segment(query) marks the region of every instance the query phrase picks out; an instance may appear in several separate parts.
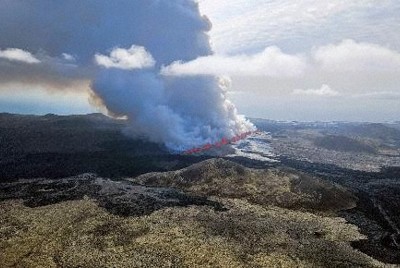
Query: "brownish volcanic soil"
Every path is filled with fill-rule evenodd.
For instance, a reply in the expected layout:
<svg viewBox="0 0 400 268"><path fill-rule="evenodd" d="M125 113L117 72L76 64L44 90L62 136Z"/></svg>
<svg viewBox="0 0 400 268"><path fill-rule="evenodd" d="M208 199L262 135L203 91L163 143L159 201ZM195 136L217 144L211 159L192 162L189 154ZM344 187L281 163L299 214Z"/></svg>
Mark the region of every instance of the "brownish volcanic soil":
<svg viewBox="0 0 400 268"><path fill-rule="evenodd" d="M0 248L0 257L3 267L269 267L273 266L288 267L379 267L384 264L352 248L350 243L364 238L355 226L334 215L336 211L354 206L356 198L342 187L293 171L277 169L265 170L255 170L221 159L212 159L175 172L151 173L127 180L112 181L89 174L57 180L24 180L0 184ZM334 196L338 202L331 202Z"/></svg>
<svg viewBox="0 0 400 268"><path fill-rule="evenodd" d="M264 170L246 168L233 162L221 159L211 159L180 170L161 173L148 173L129 180L134 183L141 185L160 187L171 187L179 189L192 194L204 196L217 196L223 198L237 198L244 199L250 203L262 205L272 205L292 209L315 211L328 214L329 213L351 208L356 207L356 198L346 190L339 186L302 173L287 169L275 168Z"/></svg>

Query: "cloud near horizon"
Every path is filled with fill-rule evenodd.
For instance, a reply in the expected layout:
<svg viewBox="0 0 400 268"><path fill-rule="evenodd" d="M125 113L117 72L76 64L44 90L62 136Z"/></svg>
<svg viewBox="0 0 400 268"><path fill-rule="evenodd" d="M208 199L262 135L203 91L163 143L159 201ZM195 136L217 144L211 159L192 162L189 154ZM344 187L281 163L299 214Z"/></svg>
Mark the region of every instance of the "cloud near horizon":
<svg viewBox="0 0 400 268"><path fill-rule="evenodd" d="M329 90L327 84L334 84L335 88L342 90L350 90L346 94L374 96L371 92L397 92L398 88L367 88L355 93L350 84L355 85L360 82L360 87L367 84L375 85L379 80L386 84L392 85L396 84L400 75L400 52L377 44L361 42L346 39L338 43L313 48L309 53L289 55L276 47L268 47L259 53L247 55L243 54L230 56L214 54L207 56L202 56L186 62L176 60L169 65L162 66L159 73L165 76L185 76L212 75L219 76L226 75L233 78L233 84L235 84L235 77L264 77L266 84L272 79L289 79L286 81L310 81L314 85L319 81L323 86L319 89L305 86L301 88L292 88L291 94L307 96L338 96L337 91ZM36 55L21 49L13 48L11 49L0 50L0 90L11 84L40 85L53 90L64 90L70 88L74 90L87 89L88 82L84 82L85 86L75 86L82 81L87 81L91 79L93 66L77 65L75 57L63 52L59 57L53 58L43 54ZM115 68L123 70L130 70L152 68L156 65L156 61L145 46L132 45L127 48L114 47L107 55L93 52L92 58L97 65L106 68ZM239 89L245 91L250 89Z"/></svg>
<svg viewBox="0 0 400 268"><path fill-rule="evenodd" d="M192 61L187 62L177 61L168 66L163 67L161 73L167 76L179 76L206 75L255 76L278 77L295 77L303 74L307 64L301 55L289 55L284 53L277 47L273 46L265 48L262 52L250 55L245 55L245 54L229 56L215 54L208 56L198 58Z"/></svg>
<svg viewBox="0 0 400 268"><path fill-rule="evenodd" d="M331 72L370 72L374 73L379 72L385 72L390 73L394 72L399 73L400 67L400 52L388 48L377 44L362 42L357 42L351 39L347 39L337 44L331 44L314 49L312 57L317 64L324 70Z"/></svg>
<svg viewBox="0 0 400 268"><path fill-rule="evenodd" d="M317 80L324 84L332 80L340 81L351 77L351 83L356 84L358 83L363 84L370 80L376 84L376 81L385 81L382 83L389 83L396 84L400 75L400 52L377 44L360 42L349 39L343 41L318 47L314 47L311 51L301 54L288 54L276 47L269 47L259 53L246 55L245 54L229 56L216 54L195 59L187 62L177 61L170 65L162 67L161 74L168 76L218 75L227 75L233 77L263 77L266 82L272 79L279 79L298 80L301 84L302 81ZM342 83L339 87L343 88L346 83ZM322 81L325 79L329 81Z"/></svg>
<svg viewBox="0 0 400 268"><path fill-rule="evenodd" d="M318 89L296 89L291 93L294 95L316 96L323 97L335 97L340 95L340 93L338 91L331 89L328 85L324 84Z"/></svg>
<svg viewBox="0 0 400 268"><path fill-rule="evenodd" d="M51 57L43 51L35 54L29 51L16 48L9 48L4 50L0 50L0 92L11 90L12 91L16 89L20 90L40 87L46 91L87 91L89 83L90 72L88 67L78 66L75 63L75 58L71 55L64 53L55 57Z"/></svg>
<svg viewBox="0 0 400 268"><path fill-rule="evenodd" d="M41 62L41 61L34 56L29 52L21 49L15 48L9 48L2 50L0 48L0 57L1 59L5 59L10 61L14 61L21 62L29 64L37 64Z"/></svg>

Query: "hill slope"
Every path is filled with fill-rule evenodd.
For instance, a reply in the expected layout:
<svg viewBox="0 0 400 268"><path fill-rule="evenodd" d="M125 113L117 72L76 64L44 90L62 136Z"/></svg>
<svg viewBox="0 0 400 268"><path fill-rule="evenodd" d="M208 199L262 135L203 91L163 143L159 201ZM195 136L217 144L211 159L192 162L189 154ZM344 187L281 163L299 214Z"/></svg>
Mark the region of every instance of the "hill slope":
<svg viewBox="0 0 400 268"><path fill-rule="evenodd" d="M119 181L108 180L91 175L54 180L47 179L0 183L0 255L4 267L227 267L381 267L381 263L351 247L350 242L365 238L356 227L335 216L335 211L354 206L355 198L343 188L294 171L281 169L260 170L250 169L223 159L211 159L174 172L151 173Z"/></svg>
<svg viewBox="0 0 400 268"><path fill-rule="evenodd" d="M142 185L153 186L174 187L193 194L207 196L215 196L225 198L239 198L244 199L252 203L262 205L274 205L286 208L325 212L326 213L354 207L356 204L356 198L343 188L339 186L293 170L278 168L263 170L246 168L233 162L221 159L211 159L180 170L160 173L150 173L142 175L130 180L136 184Z"/></svg>

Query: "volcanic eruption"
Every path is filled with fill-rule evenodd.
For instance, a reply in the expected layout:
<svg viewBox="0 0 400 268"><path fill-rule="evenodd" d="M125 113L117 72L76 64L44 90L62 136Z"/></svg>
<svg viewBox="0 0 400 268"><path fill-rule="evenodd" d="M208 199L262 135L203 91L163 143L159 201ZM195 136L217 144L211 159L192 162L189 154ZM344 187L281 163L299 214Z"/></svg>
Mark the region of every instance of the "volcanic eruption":
<svg viewBox="0 0 400 268"><path fill-rule="evenodd" d="M126 117L130 126L127 133L136 137L142 137L154 142L165 144L170 150L179 152L207 144L213 144L224 138L230 139L241 134L254 130L253 125L238 113L233 103L228 100L226 93L226 83L219 78L207 75L167 76L160 71L174 62L187 62L213 53L207 33L211 28L210 20L200 14L198 4L192 0L134 0L103 1L91 0L84 1L72 0L63 2L62 8L53 0L37 0L33 6L29 0L16 1L6 2L14 12L3 14L12 21L21 21L15 25L22 25L18 36L11 32L1 39L0 47L16 46L41 56L45 59L57 59L57 68L52 68L50 79L57 76L66 79L88 79L94 99L107 109L109 115L122 116ZM47 42L49 36L57 42Z"/></svg>

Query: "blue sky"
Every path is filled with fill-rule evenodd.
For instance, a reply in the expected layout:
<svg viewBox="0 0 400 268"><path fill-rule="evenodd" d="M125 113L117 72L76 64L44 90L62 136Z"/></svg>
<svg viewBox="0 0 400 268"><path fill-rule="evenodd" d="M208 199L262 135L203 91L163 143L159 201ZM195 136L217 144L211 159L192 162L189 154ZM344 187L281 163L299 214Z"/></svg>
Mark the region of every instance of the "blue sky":
<svg viewBox="0 0 400 268"><path fill-rule="evenodd" d="M393 0L356 0L352 1L302 0L198 0L201 14L206 15L213 26L208 33L214 55L208 55L207 49L200 52L199 38L193 36L186 38L187 46L199 45L195 57L183 49L169 50L168 55L158 55L159 47L174 38L176 33L188 30L184 28L162 28L167 24L156 20L163 18L162 14L170 11L166 7L150 20L136 16L133 20L129 15L129 5L121 9L122 1L111 4L97 0L95 8L89 8L91 1L80 4L80 12L76 12L77 8L62 1L51 2L40 0L34 8L28 1L0 0L0 112L43 113L85 113L99 111L89 101L96 54L108 56L113 47L128 48L134 44L127 36L140 35L145 48L157 59L163 58L162 64L155 63L166 77L184 77L198 75L222 76L229 86L228 95L241 113L249 116L283 120L308 120L394 121L400 119L400 15L400 2ZM176 25L188 25L197 29L207 30L208 26L181 23L177 20ZM66 18L73 16L77 20L84 16L86 24L74 23ZM98 25L108 25L101 32L95 32ZM52 15L34 16L33 10ZM182 39L176 38L176 47L181 46ZM34 25L52 25L44 29ZM144 9L149 8L144 4L137 8ZM178 0L181 5L190 1ZM117 59L118 63L129 61Z"/></svg>

